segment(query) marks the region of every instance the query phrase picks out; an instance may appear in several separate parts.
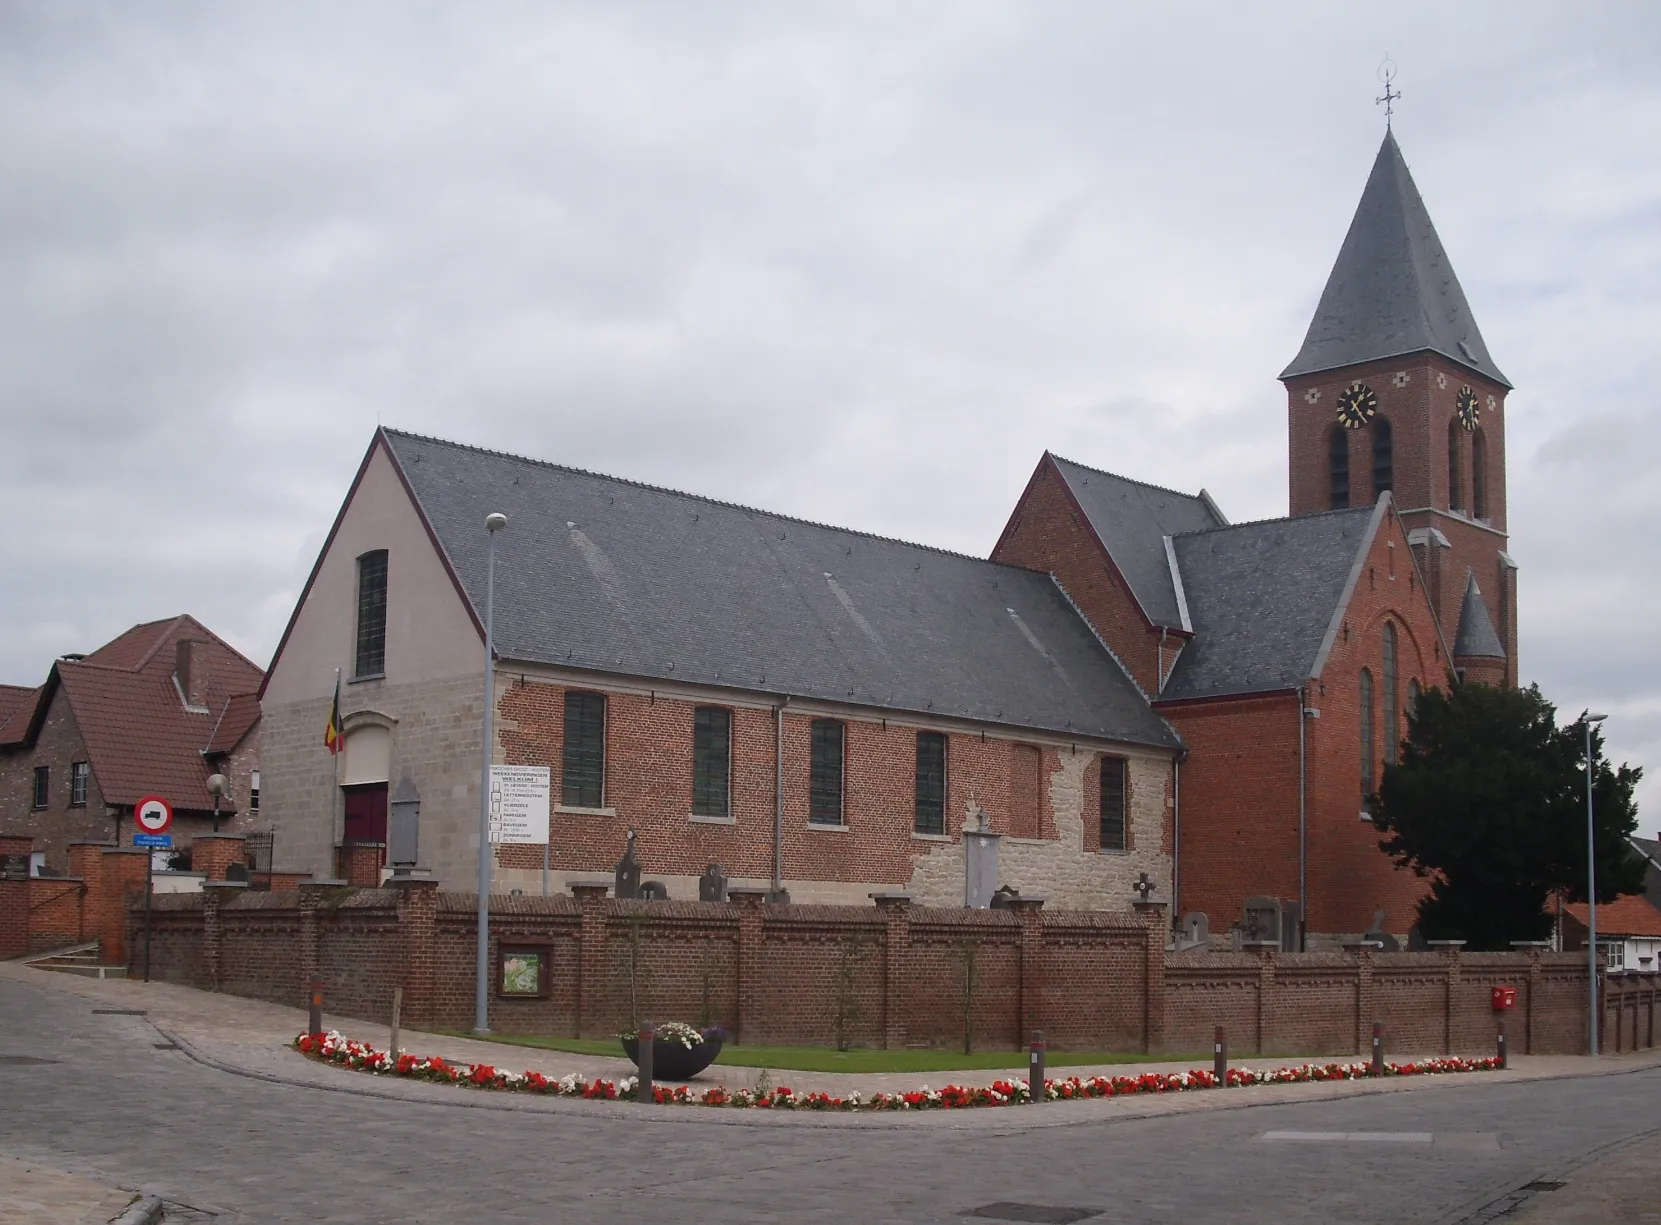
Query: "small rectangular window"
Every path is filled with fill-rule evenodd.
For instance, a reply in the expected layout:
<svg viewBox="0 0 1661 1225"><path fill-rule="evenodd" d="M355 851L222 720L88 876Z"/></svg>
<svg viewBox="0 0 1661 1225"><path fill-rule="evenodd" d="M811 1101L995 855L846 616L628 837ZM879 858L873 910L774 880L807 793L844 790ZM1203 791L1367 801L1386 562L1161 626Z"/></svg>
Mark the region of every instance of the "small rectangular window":
<svg viewBox="0 0 1661 1225"><path fill-rule="evenodd" d="M730 814L731 711L718 707L697 707L694 720L694 742L693 815L725 817Z"/></svg>
<svg viewBox="0 0 1661 1225"><path fill-rule="evenodd" d="M50 790L50 769L46 766L39 766L34 768L33 775L33 794L32 805L34 809L43 809L48 806Z"/></svg>
<svg viewBox="0 0 1661 1225"><path fill-rule="evenodd" d="M945 810L946 788L946 736L940 733L923 731L917 733L915 788L915 832L922 834L942 835L946 833Z"/></svg>
<svg viewBox="0 0 1661 1225"><path fill-rule="evenodd" d="M603 694L568 690L565 695L564 712L564 740L562 764L562 804L569 807L600 808L604 802L606 700Z"/></svg>
<svg viewBox="0 0 1661 1225"><path fill-rule="evenodd" d="M840 721L828 719L814 719L811 726L810 801L810 821L815 824L840 825L844 823L843 794L844 747L844 725Z"/></svg>
<svg viewBox="0 0 1661 1225"><path fill-rule="evenodd" d="M355 677L377 676L384 673L387 611L387 551L379 550L358 557L358 590Z"/></svg>
<svg viewBox="0 0 1661 1225"><path fill-rule="evenodd" d="M1126 849L1127 760L1115 757L1102 757L1100 764L1100 849L1117 851Z"/></svg>
<svg viewBox="0 0 1661 1225"><path fill-rule="evenodd" d="M87 786L90 773L89 763L85 761L72 762L71 794L71 806L84 807L87 802Z"/></svg>

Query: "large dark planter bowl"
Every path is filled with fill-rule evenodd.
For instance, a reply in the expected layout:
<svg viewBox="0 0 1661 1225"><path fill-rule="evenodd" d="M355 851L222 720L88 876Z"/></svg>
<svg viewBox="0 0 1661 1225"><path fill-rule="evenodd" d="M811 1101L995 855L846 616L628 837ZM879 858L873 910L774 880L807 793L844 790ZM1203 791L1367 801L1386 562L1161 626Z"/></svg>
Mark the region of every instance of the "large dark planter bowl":
<svg viewBox="0 0 1661 1225"><path fill-rule="evenodd" d="M723 1047L725 1034L716 1029L705 1032L703 1040L689 1049L678 1042L657 1040L653 1044L653 1081L688 1081L707 1068L716 1058ZM625 1052L638 1068L639 1048L637 1039L621 1039Z"/></svg>

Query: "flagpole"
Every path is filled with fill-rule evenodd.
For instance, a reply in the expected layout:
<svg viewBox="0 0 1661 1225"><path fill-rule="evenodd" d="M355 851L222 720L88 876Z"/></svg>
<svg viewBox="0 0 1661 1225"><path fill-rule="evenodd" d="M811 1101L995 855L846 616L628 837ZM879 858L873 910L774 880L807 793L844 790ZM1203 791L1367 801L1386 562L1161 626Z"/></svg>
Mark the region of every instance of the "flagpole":
<svg viewBox="0 0 1661 1225"><path fill-rule="evenodd" d="M336 744L331 750L333 769L333 785L331 791L331 835L334 846L339 847L344 842L343 816L341 809L341 792L339 778L340 739L342 731L337 722L335 728ZM339 720L339 698L343 669L336 667L336 684L330 720ZM334 877L340 870L339 853L336 849L333 854L334 863L330 866L329 876Z"/></svg>

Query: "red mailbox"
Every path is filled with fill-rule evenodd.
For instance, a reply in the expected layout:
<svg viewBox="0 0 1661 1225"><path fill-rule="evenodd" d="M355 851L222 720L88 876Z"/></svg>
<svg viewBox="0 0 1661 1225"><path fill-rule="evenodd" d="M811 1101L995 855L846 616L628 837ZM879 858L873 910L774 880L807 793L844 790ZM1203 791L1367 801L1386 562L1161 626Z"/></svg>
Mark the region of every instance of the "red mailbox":
<svg viewBox="0 0 1661 1225"><path fill-rule="evenodd" d="M1513 987L1493 987L1491 995L1493 1009L1497 1011L1515 1008L1517 993L1517 989Z"/></svg>

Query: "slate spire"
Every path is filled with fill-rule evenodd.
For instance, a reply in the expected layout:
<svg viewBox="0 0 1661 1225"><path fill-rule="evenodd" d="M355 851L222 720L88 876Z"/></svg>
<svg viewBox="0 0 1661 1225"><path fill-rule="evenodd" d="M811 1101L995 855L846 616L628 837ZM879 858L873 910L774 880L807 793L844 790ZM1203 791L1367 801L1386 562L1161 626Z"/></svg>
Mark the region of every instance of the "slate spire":
<svg viewBox="0 0 1661 1225"><path fill-rule="evenodd" d="M1469 572L1461 610L1453 653L1455 659L1473 658L1505 659L1506 653L1481 596L1473 568Z"/></svg>
<svg viewBox="0 0 1661 1225"><path fill-rule="evenodd" d="M1392 133L1387 131L1348 231L1298 355L1282 373L1281 379L1429 349L1510 388L1489 354L1460 285Z"/></svg>

